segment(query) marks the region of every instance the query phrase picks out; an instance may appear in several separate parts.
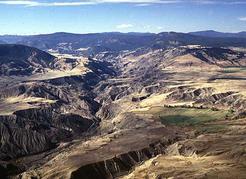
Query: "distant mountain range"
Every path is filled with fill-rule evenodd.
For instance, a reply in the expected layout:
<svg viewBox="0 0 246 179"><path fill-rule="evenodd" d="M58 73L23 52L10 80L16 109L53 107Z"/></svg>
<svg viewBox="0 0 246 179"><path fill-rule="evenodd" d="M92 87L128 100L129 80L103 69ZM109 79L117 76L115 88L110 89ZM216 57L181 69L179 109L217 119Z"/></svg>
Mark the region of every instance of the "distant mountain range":
<svg viewBox="0 0 246 179"><path fill-rule="evenodd" d="M242 38L246 38L246 31L244 31L236 33L227 33L221 32L210 30L206 31L203 31L191 32L188 34L194 35L208 37L219 37L224 38L231 37Z"/></svg>
<svg viewBox="0 0 246 179"><path fill-rule="evenodd" d="M152 33L124 33L114 32L104 33L82 34L76 34L60 32L52 34L35 35L27 36L6 35L0 36L0 43L17 44L27 45L41 49L46 51L50 50L55 51L62 53L84 53L85 50L87 54L88 53L96 53L104 51L112 51L131 50L139 48L150 48L154 49L176 47L186 45L197 45L217 47L227 47L231 46L240 47L246 47L246 32L236 33L222 33L214 31L202 31L198 32L184 33L168 32L164 32L156 34Z"/></svg>

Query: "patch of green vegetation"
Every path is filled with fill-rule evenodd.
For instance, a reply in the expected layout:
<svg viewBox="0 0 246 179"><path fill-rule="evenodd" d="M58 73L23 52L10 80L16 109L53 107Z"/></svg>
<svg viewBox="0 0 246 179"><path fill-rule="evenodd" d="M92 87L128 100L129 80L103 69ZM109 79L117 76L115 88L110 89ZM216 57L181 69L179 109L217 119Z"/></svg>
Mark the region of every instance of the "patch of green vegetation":
<svg viewBox="0 0 246 179"><path fill-rule="evenodd" d="M221 119L224 119L229 117L232 115L231 112L222 110L218 111L217 111L210 109L205 109L187 108L176 107L174 108L164 108L157 113L155 114L158 115L161 120L163 124L171 125L184 126L190 126L199 125Z"/></svg>
<svg viewBox="0 0 246 179"><path fill-rule="evenodd" d="M237 68L235 69L241 69L246 70L246 66L226 66L228 67L224 67L224 69L228 69L235 68L233 69Z"/></svg>
<svg viewBox="0 0 246 179"><path fill-rule="evenodd" d="M222 70L218 72L225 73L235 73L239 72L246 71L246 67L226 67Z"/></svg>
<svg viewBox="0 0 246 179"><path fill-rule="evenodd" d="M226 125L210 125L208 126L204 126L198 129L197 131L200 133L213 133L226 131L227 128Z"/></svg>
<svg viewBox="0 0 246 179"><path fill-rule="evenodd" d="M242 73L246 72L246 67L224 67L223 69L218 72L228 74L233 73L237 73L244 72Z"/></svg>
<svg viewBox="0 0 246 179"><path fill-rule="evenodd" d="M218 72L225 73L236 73L240 71L238 70L232 70L226 69Z"/></svg>

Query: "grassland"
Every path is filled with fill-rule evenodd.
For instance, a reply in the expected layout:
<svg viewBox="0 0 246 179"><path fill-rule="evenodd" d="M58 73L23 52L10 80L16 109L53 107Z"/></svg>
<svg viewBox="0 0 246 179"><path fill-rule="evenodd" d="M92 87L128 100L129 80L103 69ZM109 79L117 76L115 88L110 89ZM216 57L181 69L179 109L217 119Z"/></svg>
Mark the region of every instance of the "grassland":
<svg viewBox="0 0 246 179"><path fill-rule="evenodd" d="M35 74L31 76L30 76L28 80L34 81L41 80L46 80L59 78L73 76L81 75L85 74L91 70L84 66L88 63L88 59L86 58L80 57L76 57L69 55L63 54L59 56L58 57L57 55L58 59L55 65L57 66L56 69L46 69L46 72L43 74ZM76 61L74 64L70 64L66 62L66 58L72 59Z"/></svg>
<svg viewBox="0 0 246 179"><path fill-rule="evenodd" d="M212 68L208 70L206 69L197 69L195 68L188 70L184 68L179 71L180 72L173 74L175 75L170 76L167 82L172 82L172 83L176 82L177 84L181 84L177 86L187 86L189 87L198 89L199 88L206 88L210 87L214 89L214 93L222 93L230 91L233 91L238 93L246 97L246 91L245 93L246 85L245 81L246 73L246 67L223 67L225 68L215 69ZM167 74L170 70L164 70ZM167 87L171 88L174 86L168 86Z"/></svg>
<svg viewBox="0 0 246 179"><path fill-rule="evenodd" d="M146 111L139 111L135 113L142 115L150 114L154 116L155 118L160 119L160 121L164 124L168 125L185 126L196 126L204 124L208 122L210 122L218 120L227 118L233 115L232 114L231 112L226 110L218 110L220 111L209 109L202 109L192 108L172 107L153 107Z"/></svg>
<svg viewBox="0 0 246 179"><path fill-rule="evenodd" d="M224 73L235 73L246 72L246 67L226 67L224 68L219 72Z"/></svg>
<svg viewBox="0 0 246 179"><path fill-rule="evenodd" d="M228 111L214 111L210 109L200 109L186 108L182 108L178 107L176 108L165 108L156 115L159 115L160 116L161 122L165 124L184 125L197 125L216 120L225 118L226 116L230 115Z"/></svg>

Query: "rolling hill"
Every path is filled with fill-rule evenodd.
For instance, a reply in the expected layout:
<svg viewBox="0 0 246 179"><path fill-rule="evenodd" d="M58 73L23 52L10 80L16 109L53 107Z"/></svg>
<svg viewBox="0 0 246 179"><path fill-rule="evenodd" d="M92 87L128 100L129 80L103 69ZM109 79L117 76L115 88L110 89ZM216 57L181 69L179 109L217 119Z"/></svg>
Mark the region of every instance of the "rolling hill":
<svg viewBox="0 0 246 179"><path fill-rule="evenodd" d="M14 43L26 45L38 48L42 50L49 51L57 51L63 53L92 54L104 51L113 51L115 52L125 50L132 50L138 48L150 48L154 49L163 48L176 47L182 45L200 45L216 47L229 47L233 46L238 47L246 47L246 39L229 36L220 37L214 36L209 36L199 35L199 33L194 33L190 34L171 32L165 32L157 34L149 33L118 33L114 32L110 33L80 34L74 34L61 32L59 33L38 35L28 36L0 36L0 40L2 40L8 43Z"/></svg>

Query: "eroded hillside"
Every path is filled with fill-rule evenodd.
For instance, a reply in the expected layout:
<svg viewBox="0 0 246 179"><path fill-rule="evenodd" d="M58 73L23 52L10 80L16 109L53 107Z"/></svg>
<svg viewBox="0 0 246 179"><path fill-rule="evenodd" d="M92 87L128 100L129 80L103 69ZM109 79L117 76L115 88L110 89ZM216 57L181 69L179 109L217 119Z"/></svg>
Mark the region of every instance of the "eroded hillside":
<svg viewBox="0 0 246 179"><path fill-rule="evenodd" d="M191 45L161 49L142 48L135 50L97 53L92 57L54 53L47 65L38 65L38 70L16 76L11 73L2 73L1 77L0 102L1 133L2 141L0 149L2 175L23 178L100 178L113 178L125 176L127 178L157 178L197 176L201 178L205 176L218 176L226 170L232 169L231 177L239 173L238 177L243 179L245 168L244 152L245 144L244 140L246 96L245 97L246 56L245 52L226 48L216 48ZM33 55L24 56L22 62L35 66L29 63L36 60L39 50ZM218 172L211 172L215 165L210 162L219 161ZM10 64L3 61L12 70L12 65L20 64L17 58ZM166 165L167 161L174 162L172 166ZM233 145L239 146L238 150L234 150ZM201 168L206 168L203 173L199 172Z"/></svg>

